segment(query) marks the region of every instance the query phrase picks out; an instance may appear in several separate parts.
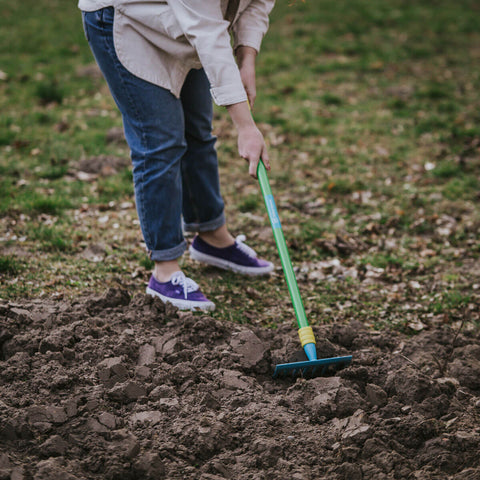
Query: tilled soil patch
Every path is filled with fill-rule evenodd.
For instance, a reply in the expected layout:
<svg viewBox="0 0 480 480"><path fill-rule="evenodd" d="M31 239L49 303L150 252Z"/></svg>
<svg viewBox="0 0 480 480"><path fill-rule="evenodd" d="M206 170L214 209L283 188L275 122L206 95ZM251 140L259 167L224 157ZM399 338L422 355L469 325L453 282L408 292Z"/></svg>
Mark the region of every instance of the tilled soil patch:
<svg viewBox="0 0 480 480"><path fill-rule="evenodd" d="M478 330L464 331L457 336L448 326L409 337L392 332L375 332L354 321L348 325L314 327L321 356L353 354L353 365L327 378L273 380L271 376L275 364L289 360L299 346L294 327L286 323L275 330L218 321L206 315L179 312L143 294L131 298L124 290L110 289L104 296L69 302L45 300L0 304L0 479L18 480L133 479L283 479L304 480L331 479L449 479L472 480L480 478L480 342Z"/></svg>

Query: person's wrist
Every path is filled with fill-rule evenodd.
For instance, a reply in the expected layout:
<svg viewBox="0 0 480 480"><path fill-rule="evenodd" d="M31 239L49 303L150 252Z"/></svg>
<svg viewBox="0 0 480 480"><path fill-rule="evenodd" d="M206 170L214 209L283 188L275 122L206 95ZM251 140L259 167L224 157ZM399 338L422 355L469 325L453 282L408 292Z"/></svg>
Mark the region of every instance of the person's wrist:
<svg viewBox="0 0 480 480"><path fill-rule="evenodd" d="M239 127L237 127L237 132L239 136L248 137L254 136L259 134L259 131L255 123L250 123L252 124L246 124Z"/></svg>
<svg viewBox="0 0 480 480"><path fill-rule="evenodd" d="M235 127L239 133L247 131L249 129L256 128L256 126L252 116L247 102L240 102L242 103L233 104L226 107L231 117Z"/></svg>
<svg viewBox="0 0 480 480"><path fill-rule="evenodd" d="M248 64L250 65L254 65L256 60L257 52L253 47L243 46L238 46L235 52L239 65L240 66Z"/></svg>

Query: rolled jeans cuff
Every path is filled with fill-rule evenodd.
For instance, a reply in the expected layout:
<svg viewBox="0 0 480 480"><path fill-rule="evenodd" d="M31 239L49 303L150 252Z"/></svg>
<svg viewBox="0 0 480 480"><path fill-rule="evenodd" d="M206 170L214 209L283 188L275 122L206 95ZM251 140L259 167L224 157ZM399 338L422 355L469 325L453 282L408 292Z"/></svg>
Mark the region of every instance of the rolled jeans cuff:
<svg viewBox="0 0 480 480"><path fill-rule="evenodd" d="M216 218L207 222L199 223L186 223L182 220L183 227L184 232L202 232L215 230L223 226L226 222L225 215L223 211L222 214Z"/></svg>
<svg viewBox="0 0 480 480"><path fill-rule="evenodd" d="M183 255L187 248L187 244L184 239L180 244L172 248L164 250L149 250L149 256L152 261L165 261L174 260L178 258Z"/></svg>

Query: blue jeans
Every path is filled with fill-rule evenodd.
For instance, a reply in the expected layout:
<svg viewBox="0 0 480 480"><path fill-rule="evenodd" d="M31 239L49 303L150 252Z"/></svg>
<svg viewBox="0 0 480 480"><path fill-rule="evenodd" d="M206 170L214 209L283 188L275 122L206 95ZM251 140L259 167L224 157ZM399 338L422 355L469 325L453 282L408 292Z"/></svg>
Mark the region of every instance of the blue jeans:
<svg viewBox="0 0 480 480"><path fill-rule="evenodd" d="M213 230L225 224L224 203L220 193L217 156L215 148L216 139L212 134L213 107L209 89L209 83L203 69L190 71L183 85L180 98L176 98L170 91L136 77L123 67L116 54L113 39L113 6L93 12L82 12L85 33L91 49L122 115L125 136L131 152L136 205L142 231L151 259L156 261L173 260L182 255L186 248L182 227L186 231L206 231Z"/></svg>

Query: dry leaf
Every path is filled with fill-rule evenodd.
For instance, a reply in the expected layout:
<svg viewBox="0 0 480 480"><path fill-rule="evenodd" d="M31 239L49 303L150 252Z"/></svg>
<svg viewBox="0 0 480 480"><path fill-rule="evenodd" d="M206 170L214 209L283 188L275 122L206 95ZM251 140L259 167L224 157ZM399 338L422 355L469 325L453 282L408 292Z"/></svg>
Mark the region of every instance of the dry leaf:
<svg viewBox="0 0 480 480"><path fill-rule="evenodd" d="M425 327L425 326L420 320L416 320L408 323L408 327L417 332L422 331Z"/></svg>

